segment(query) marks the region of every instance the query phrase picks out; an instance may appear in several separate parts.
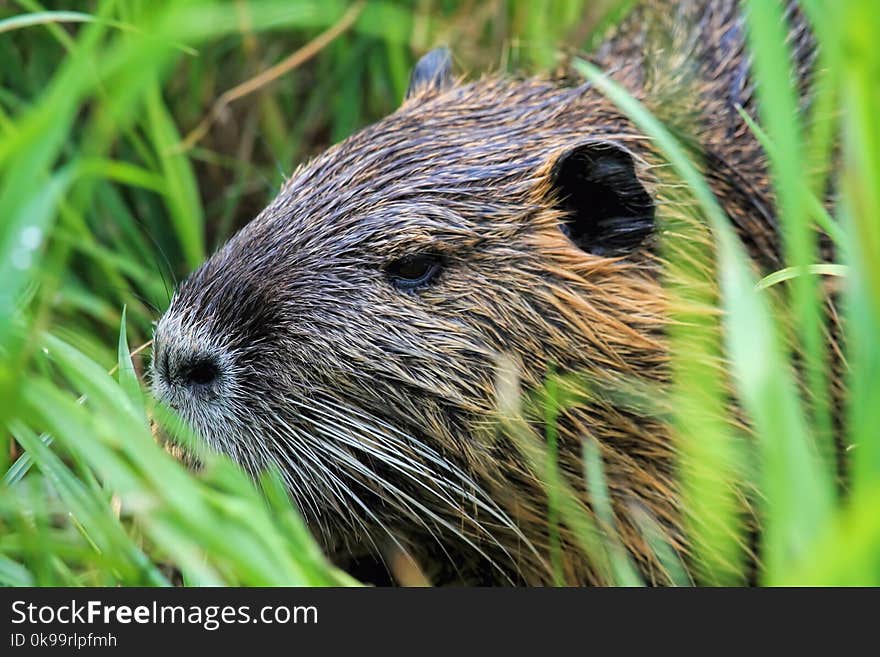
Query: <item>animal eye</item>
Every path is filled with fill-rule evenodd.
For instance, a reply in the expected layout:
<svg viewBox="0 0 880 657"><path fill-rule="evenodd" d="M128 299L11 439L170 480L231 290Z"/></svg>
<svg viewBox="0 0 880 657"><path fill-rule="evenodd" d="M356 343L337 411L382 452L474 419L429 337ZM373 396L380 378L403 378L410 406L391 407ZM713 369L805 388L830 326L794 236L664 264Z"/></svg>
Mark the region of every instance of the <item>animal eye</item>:
<svg viewBox="0 0 880 657"><path fill-rule="evenodd" d="M442 261L440 257L434 254L421 254L412 256L407 256L393 261L386 267L386 271L392 283L401 290L413 290L429 284L436 278L442 267Z"/></svg>

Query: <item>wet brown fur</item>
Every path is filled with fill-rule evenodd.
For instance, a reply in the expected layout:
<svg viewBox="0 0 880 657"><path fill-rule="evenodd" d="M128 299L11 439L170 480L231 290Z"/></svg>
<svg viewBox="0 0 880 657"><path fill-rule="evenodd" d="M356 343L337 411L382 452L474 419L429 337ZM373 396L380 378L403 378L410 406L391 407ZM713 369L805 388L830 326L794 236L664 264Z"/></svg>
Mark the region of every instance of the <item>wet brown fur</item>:
<svg viewBox="0 0 880 657"><path fill-rule="evenodd" d="M213 444L255 471L272 460L288 472L291 491L328 551L341 561L380 554L393 542L411 554L433 582L544 584L553 582L544 482L515 439L498 430L498 363L512 362L524 393L540 390L549 371L583 372L598 390L632 380L663 384L669 377L665 332L671 312L662 285L656 235L622 258L593 255L574 245L558 227L565 217L550 171L557 159L575 145L594 140L611 142L632 153L638 177L655 202L659 230L674 231L675 220L692 216L692 207L649 140L589 84L491 76L472 82L415 90L398 111L298 168L275 200L184 284L157 330L157 361L167 349L200 349L203 342L233 355L235 404L222 407L223 427L203 409L182 410ZM781 259L765 155L734 108L756 113L736 3L647 2L594 54L594 60L690 141L694 153L762 272L780 267ZM646 511L664 530L671 544L688 560L678 503L675 450L666 420L621 405L610 395L599 395L562 413L559 419L559 463L565 479L589 514L583 482L582 443L594 439L600 448L620 535L647 581L664 584L666 578L633 514ZM389 286L383 267L397 256L427 251L441 255L445 266L436 284L411 294ZM562 570L567 584L600 584L608 581L562 523ZM792 32L802 78L812 64L812 44L795 15ZM532 417L532 438L540 442L545 427ZM512 524L491 515L489 499ZM390 462L391 457L410 464L408 474ZM289 431L300 437L296 445L282 435Z"/></svg>

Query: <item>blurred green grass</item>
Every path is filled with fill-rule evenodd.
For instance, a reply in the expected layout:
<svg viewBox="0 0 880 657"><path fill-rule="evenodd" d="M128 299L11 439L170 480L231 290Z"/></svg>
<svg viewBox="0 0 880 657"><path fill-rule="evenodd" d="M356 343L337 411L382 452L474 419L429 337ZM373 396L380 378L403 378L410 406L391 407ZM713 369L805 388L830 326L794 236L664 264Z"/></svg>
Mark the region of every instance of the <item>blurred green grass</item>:
<svg viewBox="0 0 880 657"><path fill-rule="evenodd" d="M194 477L155 444L146 419L150 404L132 376L144 363L128 359L129 347L145 344L177 281L265 205L295 164L396 108L416 57L439 42L451 45L459 69L473 75L496 70L545 71L555 66L558 50L583 50L628 3L560 0L530 3L464 1L368 2L350 29L288 75L225 107L202 139L185 151L180 142L224 92L279 62L339 21L351 3L301 0L198 1L96 0L68 4L17 0L0 5L0 427L0 473L0 584L169 584L314 584L350 582L325 563L274 476L267 475L262 494L226 459L206 454L203 473ZM737 583L745 580L745 525L736 505L747 489L763 521L761 583L880 584L880 450L880 129L874 119L880 106L880 59L870 26L880 25L880 6L871 0L803 3L822 44L815 108L797 121L786 47L778 32L779 5L758 0L747 3L761 111L759 132L770 154L788 267L773 287L786 286L781 304L765 299L737 240L694 166L662 125L592 68L581 69L659 143L694 196L715 237L724 321L693 319L672 339L683 488L699 583ZM852 448L843 467L835 463L828 359L820 299L815 230L818 221L839 241L849 395L841 441ZM708 363L724 352L755 436L754 446L731 432L723 385ZM825 217L816 196L831 173L840 192L833 218ZM634 581L610 537L603 545L620 584ZM587 450L591 494L601 500L601 460ZM596 531L589 519L572 519L563 499L559 509L562 521ZM805 385L800 387L793 372L802 359ZM849 483L842 495L836 481L842 469ZM697 292L693 303L716 303Z"/></svg>

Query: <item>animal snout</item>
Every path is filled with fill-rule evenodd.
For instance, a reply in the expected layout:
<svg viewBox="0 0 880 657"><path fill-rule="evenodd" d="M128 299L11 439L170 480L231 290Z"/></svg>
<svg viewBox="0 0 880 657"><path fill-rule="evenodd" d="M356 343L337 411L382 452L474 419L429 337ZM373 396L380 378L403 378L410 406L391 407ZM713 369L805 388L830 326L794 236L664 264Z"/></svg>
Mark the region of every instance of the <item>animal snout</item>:
<svg viewBox="0 0 880 657"><path fill-rule="evenodd" d="M203 386L210 385L218 379L220 372L219 365L215 357L208 355L200 355L189 359L188 362L184 362L176 374L179 384L191 387L196 386Z"/></svg>
<svg viewBox="0 0 880 657"><path fill-rule="evenodd" d="M190 391L195 392L209 390L217 386L223 375L223 365L218 355L189 344L178 344L166 341L157 345L153 363L153 375L155 383L165 390Z"/></svg>

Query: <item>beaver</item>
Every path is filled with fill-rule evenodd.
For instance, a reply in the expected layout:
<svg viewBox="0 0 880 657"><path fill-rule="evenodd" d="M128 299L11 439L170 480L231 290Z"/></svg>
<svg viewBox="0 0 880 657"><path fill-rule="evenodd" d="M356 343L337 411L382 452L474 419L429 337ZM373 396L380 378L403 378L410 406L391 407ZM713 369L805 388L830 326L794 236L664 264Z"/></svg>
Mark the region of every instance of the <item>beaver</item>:
<svg viewBox="0 0 880 657"><path fill-rule="evenodd" d="M669 381L668 308L657 236L681 203L681 191L652 142L591 85L566 75L527 79L493 74L471 82L454 78L448 49L427 53L416 65L400 109L297 168L271 203L181 284L155 329L151 383L156 397L176 409L214 449L226 453L255 477L269 465L278 467L298 507L327 553L341 564L380 559L391 544L412 557L433 583L496 584L602 584L608 581L565 524L551 532L545 483L513 440L499 431L499 372L513 372L523 394L541 390L549 373L585 372L599 387L630 379L661 385ZM776 269L782 264L766 155L737 110L756 116L742 17L734 0L684 2L653 0L639 4L596 51L593 60L688 140L716 194L759 268ZM675 449L667 419L602 395L560 410L556 423L559 473L587 512L592 507L584 489L582 448L586 439L598 444L620 537L647 582L664 584L664 570L642 536L635 513L648 514L686 561L688 547L679 507ZM804 105L816 47L800 11L793 5L787 16ZM526 425L541 442L546 426L535 420ZM556 575L551 565L554 540L561 546Z"/></svg>

